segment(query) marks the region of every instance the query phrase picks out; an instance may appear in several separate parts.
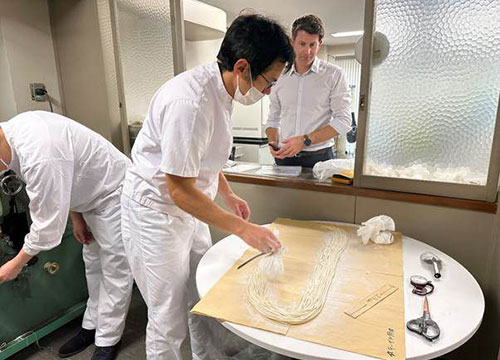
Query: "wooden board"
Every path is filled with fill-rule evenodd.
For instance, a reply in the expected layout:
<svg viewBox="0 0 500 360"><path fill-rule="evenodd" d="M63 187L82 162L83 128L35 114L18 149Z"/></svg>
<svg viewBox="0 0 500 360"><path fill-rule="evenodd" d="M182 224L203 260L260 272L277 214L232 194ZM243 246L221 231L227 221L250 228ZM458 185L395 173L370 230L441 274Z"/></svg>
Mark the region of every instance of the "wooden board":
<svg viewBox="0 0 500 360"><path fill-rule="evenodd" d="M349 234L348 245L339 262L334 280L330 287L324 308L318 316L309 322L301 325L289 325L276 322L261 315L246 301L247 276L258 263L258 259L239 270L235 269L238 265L257 253L254 249L248 249L233 266L210 290L192 310L195 313L277 333L291 337L383 359L405 359L405 341L402 243L401 234L395 233L395 241L392 245L362 244L353 227L340 227ZM297 301L313 268L315 257L334 225L284 219L279 219L271 225L279 230L280 240L289 249L284 258L285 274L271 284L272 296L286 303ZM398 289L355 319L344 312L351 310L353 305L379 290L383 286L390 286Z"/></svg>
<svg viewBox="0 0 500 360"><path fill-rule="evenodd" d="M375 306L393 293L399 289L389 284L385 284L374 292L366 297L359 301L354 303L351 308L345 311L346 314L354 318L357 318L370 309Z"/></svg>

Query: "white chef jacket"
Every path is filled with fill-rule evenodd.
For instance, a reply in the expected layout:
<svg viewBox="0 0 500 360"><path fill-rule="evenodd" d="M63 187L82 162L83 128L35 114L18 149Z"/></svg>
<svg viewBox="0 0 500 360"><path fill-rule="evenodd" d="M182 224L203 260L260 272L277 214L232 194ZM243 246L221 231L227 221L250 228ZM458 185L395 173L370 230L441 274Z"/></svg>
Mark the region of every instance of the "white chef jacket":
<svg viewBox="0 0 500 360"><path fill-rule="evenodd" d="M132 151L133 165L127 172L123 193L145 206L173 216L189 216L186 212L176 206L170 196L164 175L169 174L184 177L197 177L196 187L211 199L215 198L218 186L218 176L229 157L232 145L232 137L230 120L232 109L232 98L225 89L218 65L214 63L199 66L183 73L168 81L158 90L151 101L147 116L134 144Z"/></svg>
<svg viewBox="0 0 500 360"><path fill-rule="evenodd" d="M270 98L270 109L267 121L266 128L280 128L280 141L293 137L307 134L329 125L343 136L351 129L350 91L343 70L339 67L316 57L310 69L305 73L301 75L297 73L294 65L288 73L281 76L271 91ZM335 141L331 139L322 143L314 144L302 150L306 151L313 151L333 146Z"/></svg>
<svg viewBox="0 0 500 360"><path fill-rule="evenodd" d="M102 136L74 121L61 115L42 111L32 111L20 114L0 125L11 148L12 157L9 166L26 184L26 190L30 200L29 208L32 221L30 232L26 235L23 250L29 255L35 255L41 251L51 249L59 245L67 222L69 211L82 212L100 211L119 202L122 182L130 160Z"/></svg>

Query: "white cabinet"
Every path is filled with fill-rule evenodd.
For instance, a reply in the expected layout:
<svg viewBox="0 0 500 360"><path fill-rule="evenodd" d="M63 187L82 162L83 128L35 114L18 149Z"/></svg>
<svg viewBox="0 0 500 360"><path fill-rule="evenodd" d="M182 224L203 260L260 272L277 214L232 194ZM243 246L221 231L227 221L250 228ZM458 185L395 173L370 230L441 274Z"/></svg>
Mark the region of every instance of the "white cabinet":
<svg viewBox="0 0 500 360"><path fill-rule="evenodd" d="M185 34L185 39L188 41L198 41L211 40L223 38L226 30L227 16L225 11L197 0L184 0L183 3Z"/></svg>
<svg viewBox="0 0 500 360"><path fill-rule="evenodd" d="M265 123L266 123L269 111L269 107L270 101L268 96L264 96L259 102L253 105L247 106L234 102L234 105L232 117L232 125L233 135L235 138L256 139L266 139L265 130Z"/></svg>
<svg viewBox="0 0 500 360"><path fill-rule="evenodd" d="M215 61L226 30L227 22L227 16L225 11L210 5L194 0L183 0L185 35L185 51L186 69L189 70L199 65Z"/></svg>
<svg viewBox="0 0 500 360"><path fill-rule="evenodd" d="M248 162L257 163L263 165L274 165L274 159L271 155L267 144L236 144L235 142L234 147L235 147L234 160L244 162Z"/></svg>

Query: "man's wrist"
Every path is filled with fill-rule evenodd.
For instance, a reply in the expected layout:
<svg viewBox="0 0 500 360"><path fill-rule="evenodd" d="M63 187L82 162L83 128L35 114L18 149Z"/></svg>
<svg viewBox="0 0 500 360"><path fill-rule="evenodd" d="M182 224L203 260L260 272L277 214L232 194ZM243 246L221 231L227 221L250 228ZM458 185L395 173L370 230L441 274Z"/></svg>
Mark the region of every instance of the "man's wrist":
<svg viewBox="0 0 500 360"><path fill-rule="evenodd" d="M303 144L305 147L309 147L312 143L312 139L310 138L308 134L304 134L303 137Z"/></svg>
<svg viewBox="0 0 500 360"><path fill-rule="evenodd" d="M71 211L70 213L70 217L73 222L77 221L83 218L82 214L80 213Z"/></svg>
<svg viewBox="0 0 500 360"><path fill-rule="evenodd" d="M219 194L223 199L227 199L235 195L233 191L231 190L223 190L219 192Z"/></svg>
<svg viewBox="0 0 500 360"><path fill-rule="evenodd" d="M241 238L242 238L245 231L248 225L248 222L237 216L233 215L235 219L231 222L232 224L232 228L230 232Z"/></svg>
<svg viewBox="0 0 500 360"><path fill-rule="evenodd" d="M16 268L22 270L22 269L30 260L33 256L26 254L22 249L12 260Z"/></svg>

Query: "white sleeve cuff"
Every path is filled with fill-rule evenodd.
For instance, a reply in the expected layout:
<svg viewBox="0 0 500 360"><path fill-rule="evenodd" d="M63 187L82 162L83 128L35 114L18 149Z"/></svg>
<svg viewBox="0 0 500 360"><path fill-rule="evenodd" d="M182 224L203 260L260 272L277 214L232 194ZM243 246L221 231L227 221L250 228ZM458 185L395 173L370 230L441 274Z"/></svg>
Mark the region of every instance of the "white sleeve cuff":
<svg viewBox="0 0 500 360"><path fill-rule="evenodd" d="M267 123L266 121L265 130L267 130L269 128L280 128L280 121L274 120L270 120L268 119Z"/></svg>
<svg viewBox="0 0 500 360"><path fill-rule="evenodd" d="M182 167L174 166L177 164L169 164L166 166L160 166L159 170L163 173L166 174L182 177L197 178L199 175L200 170L195 168L187 169L184 167L180 168Z"/></svg>
<svg viewBox="0 0 500 360"><path fill-rule="evenodd" d="M31 232L25 236L25 241L23 247L23 251L27 254L31 256L35 256L42 251L47 251L59 246L62 240L62 233L53 237L55 238L59 238L59 240L51 243L42 242L38 241L41 239L37 236L33 236ZM63 231L64 233L64 228Z"/></svg>
<svg viewBox="0 0 500 360"><path fill-rule="evenodd" d="M27 244L25 243L22 248L24 252L25 253L30 256L34 256L38 255L40 251L32 248Z"/></svg>
<svg viewBox="0 0 500 360"><path fill-rule="evenodd" d="M329 125L340 135L346 135L351 129L351 119L343 116L337 116L339 117L334 117L330 120Z"/></svg>

